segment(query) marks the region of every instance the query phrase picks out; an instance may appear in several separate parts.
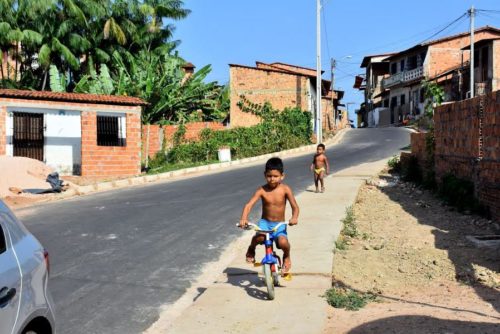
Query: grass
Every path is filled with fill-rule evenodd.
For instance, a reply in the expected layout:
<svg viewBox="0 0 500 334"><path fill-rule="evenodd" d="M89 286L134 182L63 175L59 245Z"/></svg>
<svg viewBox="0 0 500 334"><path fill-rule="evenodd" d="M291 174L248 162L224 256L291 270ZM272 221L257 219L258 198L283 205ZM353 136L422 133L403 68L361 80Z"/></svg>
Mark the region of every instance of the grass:
<svg viewBox="0 0 500 334"><path fill-rule="evenodd" d="M352 206L349 206L346 210L346 216L342 220L343 228L338 239L335 242L335 248L339 250L346 250L348 245L348 239L358 237L359 233L356 226L354 212Z"/></svg>
<svg viewBox="0 0 500 334"><path fill-rule="evenodd" d="M325 297L329 305L335 308L343 308L349 310L355 311L360 309L367 305L369 301L374 301L376 298L376 296L370 293L360 293L356 291L349 289L344 289L333 287L326 291Z"/></svg>

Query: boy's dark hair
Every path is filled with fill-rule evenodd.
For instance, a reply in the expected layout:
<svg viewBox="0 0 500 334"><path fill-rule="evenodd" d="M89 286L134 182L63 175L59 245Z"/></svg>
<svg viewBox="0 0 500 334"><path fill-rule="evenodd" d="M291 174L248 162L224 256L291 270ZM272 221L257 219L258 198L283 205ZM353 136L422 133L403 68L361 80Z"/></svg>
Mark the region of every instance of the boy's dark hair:
<svg viewBox="0 0 500 334"><path fill-rule="evenodd" d="M265 168L265 172L272 170L276 170L280 172L281 173L283 173L284 169L283 163L281 159L277 157L273 157L275 158L270 158L266 163Z"/></svg>
<svg viewBox="0 0 500 334"><path fill-rule="evenodd" d="M317 145L317 148L322 148L324 150L326 148L324 144L322 143L321 143Z"/></svg>

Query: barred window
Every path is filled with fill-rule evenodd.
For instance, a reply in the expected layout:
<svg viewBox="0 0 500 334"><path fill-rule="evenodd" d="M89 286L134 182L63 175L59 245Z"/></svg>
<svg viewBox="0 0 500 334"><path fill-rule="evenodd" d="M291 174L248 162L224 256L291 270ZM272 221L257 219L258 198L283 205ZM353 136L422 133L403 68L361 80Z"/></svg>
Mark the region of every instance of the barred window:
<svg viewBox="0 0 500 334"><path fill-rule="evenodd" d="M97 146L126 146L125 125L125 116L111 116L97 115Z"/></svg>

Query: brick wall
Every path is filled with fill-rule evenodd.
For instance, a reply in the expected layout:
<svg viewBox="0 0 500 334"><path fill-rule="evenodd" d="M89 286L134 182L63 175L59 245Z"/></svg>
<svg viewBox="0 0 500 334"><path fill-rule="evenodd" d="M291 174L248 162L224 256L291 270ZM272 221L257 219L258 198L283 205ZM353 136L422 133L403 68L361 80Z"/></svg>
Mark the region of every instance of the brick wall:
<svg viewBox="0 0 500 334"><path fill-rule="evenodd" d="M2 106L0 106L0 155L6 155L6 147L7 143L6 139L6 115L7 117L6 111L6 107Z"/></svg>
<svg viewBox="0 0 500 334"><path fill-rule="evenodd" d="M477 196L480 201L489 207L494 220L500 220L500 121L500 90L483 96L437 107L434 118L436 147L435 152L435 169L437 182L446 174L451 173L457 177L474 182ZM425 144L421 145L421 136L412 134L412 153L419 157L425 154ZM482 136L482 151L480 147L480 107L481 99L483 99Z"/></svg>
<svg viewBox="0 0 500 334"><path fill-rule="evenodd" d="M155 125L150 125L149 157L154 157L156 153L162 150L163 143L164 139L169 148L173 142L173 136L178 129L178 125L169 125L165 126ZM186 128L185 140L197 141L202 130L208 128L214 130L224 130L225 128L223 124L218 122L194 122L185 124ZM142 136L143 156L147 155L145 150L147 139L147 125L144 125L142 131Z"/></svg>
<svg viewBox="0 0 500 334"><path fill-rule="evenodd" d="M463 51L460 49L469 45L470 45L470 35L466 35L461 37L448 40L434 44L429 47L429 59L425 61L428 64L426 76L432 76L444 72L452 67L460 65L461 63L469 60L469 51ZM475 33L474 40L476 42L486 38L499 37L499 35L491 32L483 31ZM463 59L461 58L463 53Z"/></svg>
<svg viewBox="0 0 500 334"><path fill-rule="evenodd" d="M117 146L97 146L97 113L89 111L82 111L81 116L82 146L82 158L81 176L130 176L139 174L141 166L140 156L141 134L141 122L140 113L126 113L126 146L121 147Z"/></svg>
<svg viewBox="0 0 500 334"><path fill-rule="evenodd" d="M309 109L308 101L309 81L306 77L283 73L278 71L268 70L264 70L241 66L230 66L230 80L231 102L230 110L231 122L231 127L246 126L251 126L259 123L259 118L251 113L246 113L241 111L237 104L240 100L240 95L245 95L246 98L253 103L262 104L267 101L276 109L281 110L287 107L298 107L305 111Z"/></svg>

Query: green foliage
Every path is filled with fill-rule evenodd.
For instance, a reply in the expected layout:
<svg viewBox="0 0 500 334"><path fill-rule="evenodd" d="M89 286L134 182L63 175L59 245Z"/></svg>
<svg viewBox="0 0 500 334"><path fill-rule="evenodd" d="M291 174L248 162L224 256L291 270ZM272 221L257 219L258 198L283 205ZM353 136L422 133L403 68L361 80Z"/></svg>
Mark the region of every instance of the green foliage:
<svg viewBox="0 0 500 334"><path fill-rule="evenodd" d="M279 113L279 117L274 117L272 121L265 121L257 125L246 128L241 127L222 131L215 131L208 129L204 129L200 135L200 141L196 142L187 142L178 138L185 135L181 132L181 126L174 135L173 146L167 153L166 161L171 164L216 161L218 158L218 152L219 148L226 146L230 147L232 157L237 159L265 154L289 149L310 143L311 129L309 125L310 121L310 113L302 111L296 108L292 109L288 108Z"/></svg>
<svg viewBox="0 0 500 334"><path fill-rule="evenodd" d="M74 91L80 93L103 94L112 94L115 90L114 84L112 79L110 75L108 67L104 64L100 65L100 70L99 74L94 70L92 69L89 74L82 77L80 81L76 85Z"/></svg>
<svg viewBox="0 0 500 334"><path fill-rule="evenodd" d="M50 76L50 85L51 91L56 92L65 92L66 90L66 81L65 76L60 74L55 65L51 65L49 70Z"/></svg>
<svg viewBox="0 0 500 334"><path fill-rule="evenodd" d="M354 212L352 206L349 206L346 210L346 215L342 221L343 225L342 235L353 238L357 237L359 234L355 223L355 219Z"/></svg>
<svg viewBox="0 0 500 334"><path fill-rule="evenodd" d="M329 305L333 306L335 308L343 308L349 310L355 311L360 309L367 305L367 303L376 299L376 296L370 293L360 293L356 291L349 289L344 289L333 287L326 291L325 297Z"/></svg>
<svg viewBox="0 0 500 334"><path fill-rule="evenodd" d="M424 106L426 117L432 118L434 114L435 107L441 105L445 97L444 89L435 82L429 81L423 81L424 95L426 101Z"/></svg>
<svg viewBox="0 0 500 334"><path fill-rule="evenodd" d="M400 158L398 155L394 155L391 159L388 160L388 165L392 171L397 172L395 173L400 172L401 166Z"/></svg>
<svg viewBox="0 0 500 334"><path fill-rule="evenodd" d="M335 242L335 248L339 250L346 250L348 247L348 239L355 238L359 236L359 232L356 225L354 212L352 206L346 207L346 216L342 219L342 223L343 227L338 238Z"/></svg>
<svg viewBox="0 0 500 334"><path fill-rule="evenodd" d="M16 62L16 66L12 66L7 73L1 73L1 86L13 85L20 88L43 89L47 86L50 66L54 65L63 73L70 73L69 77L77 83L85 75L90 75L92 59L97 62L95 68L107 63L111 77L120 73L110 62L112 52L137 54L143 52L158 54L169 54L179 42L172 39L174 28L172 21L184 18L191 12L184 8L184 2L180 0L67 0L60 1L46 0L0 1L0 49Z"/></svg>

